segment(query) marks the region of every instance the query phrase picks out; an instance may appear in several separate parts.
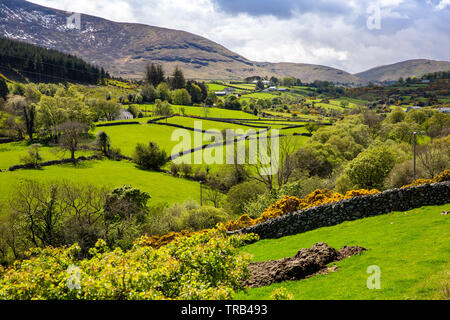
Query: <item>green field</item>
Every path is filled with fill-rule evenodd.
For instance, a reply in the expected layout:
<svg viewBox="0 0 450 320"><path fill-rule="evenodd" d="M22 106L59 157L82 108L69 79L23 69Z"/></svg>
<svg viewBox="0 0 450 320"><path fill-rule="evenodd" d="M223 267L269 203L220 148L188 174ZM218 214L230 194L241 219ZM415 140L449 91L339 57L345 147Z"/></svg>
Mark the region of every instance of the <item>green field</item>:
<svg viewBox="0 0 450 320"><path fill-rule="evenodd" d="M69 164L46 167L38 170L20 170L12 172L4 172L0 173L0 200L5 200L14 190L13 185L22 179L34 179L40 181L52 181L65 179L75 183L86 183L105 186L112 188L126 184L129 184L142 190L148 192L151 196L150 204L165 202L168 203L178 203L189 199L198 200L200 191L198 183L186 179L176 178L164 173L142 170L136 167L136 165L127 161L115 161L105 160L103 161L88 161L77 164L78 165Z"/></svg>
<svg viewBox="0 0 450 320"><path fill-rule="evenodd" d="M325 227L304 233L272 240L263 240L243 248L242 250L253 255L253 261L263 261L293 256L302 248L308 248L318 242L324 242L337 249L343 246L358 245L370 249L359 256L354 256L337 263L338 270L327 275L320 275L298 281L291 281L258 288L253 288L237 294L236 299L268 299L274 289L283 286L298 299L449 299L448 293L450 278L450 233L450 223L449 216L440 214L443 210L450 211L450 204L424 207L405 212L399 212L347 222L331 227ZM368 276L366 269L372 265L380 266L381 273L381 289L368 290L366 283Z"/></svg>
<svg viewBox="0 0 450 320"><path fill-rule="evenodd" d="M12 166L21 164L21 158L27 154L28 144L24 141L19 142L15 142L0 144L0 170L5 170ZM56 147L46 146L42 146L40 149L40 154L42 158L42 161L57 160L70 157L70 153L66 152L66 154ZM76 157L83 156L87 156L92 154L94 152L88 151L80 151L76 153Z"/></svg>

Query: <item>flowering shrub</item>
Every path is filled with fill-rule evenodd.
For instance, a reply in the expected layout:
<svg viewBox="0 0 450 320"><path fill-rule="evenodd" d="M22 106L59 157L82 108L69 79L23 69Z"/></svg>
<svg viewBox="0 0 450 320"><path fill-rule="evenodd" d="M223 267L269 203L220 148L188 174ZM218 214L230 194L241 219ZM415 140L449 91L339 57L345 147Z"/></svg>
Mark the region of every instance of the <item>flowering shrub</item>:
<svg viewBox="0 0 450 320"><path fill-rule="evenodd" d="M248 275L247 266L250 260L248 256L240 252L238 248L250 240L255 240L255 235L243 235L227 237L223 232L215 230L176 239L169 244L158 249L148 246L147 236L138 239L131 250L125 252L118 248L111 251L103 240L99 240L95 247L91 249L92 259L77 260L78 244L67 248L55 248L33 249L25 260L16 262L13 266L0 270L0 299L87 299L91 300L102 299L229 299L233 297L234 291L241 288L242 282Z"/></svg>
<svg viewBox="0 0 450 320"><path fill-rule="evenodd" d="M327 203L331 203L339 201L343 199L348 199L357 196L379 193L377 189L367 190L363 189L350 191L343 195L339 193L335 193L328 189L323 189L321 190L316 190L313 192L300 199L296 197L290 197L286 196L277 202L273 204L263 212L259 218L253 219L246 215L242 215L239 219L226 223L224 228L230 231L236 230L258 224L277 217L302 209L304 209L320 205Z"/></svg>
<svg viewBox="0 0 450 320"><path fill-rule="evenodd" d="M404 188L413 186L417 186L425 184L437 183L439 182L450 181L450 170L444 170L442 173L436 176L432 179L418 179L413 182L410 184L402 186L401 188Z"/></svg>

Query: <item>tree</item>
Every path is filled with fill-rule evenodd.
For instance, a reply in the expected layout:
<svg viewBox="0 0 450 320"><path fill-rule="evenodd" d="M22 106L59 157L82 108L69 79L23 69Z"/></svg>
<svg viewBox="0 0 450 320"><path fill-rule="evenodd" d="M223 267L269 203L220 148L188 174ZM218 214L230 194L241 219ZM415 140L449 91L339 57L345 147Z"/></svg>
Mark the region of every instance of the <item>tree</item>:
<svg viewBox="0 0 450 320"><path fill-rule="evenodd" d="M292 77L284 77L282 81L283 85L286 86L290 87L294 85L295 83L295 79Z"/></svg>
<svg viewBox="0 0 450 320"><path fill-rule="evenodd" d="M156 116L168 117L172 115L174 113L171 105L166 101L162 101L158 99L157 101L156 99L155 107L153 111L153 114Z"/></svg>
<svg viewBox="0 0 450 320"><path fill-rule="evenodd" d="M9 90L7 85L4 79L2 78L0 78L0 98L6 100L8 93L9 95Z"/></svg>
<svg viewBox="0 0 450 320"><path fill-rule="evenodd" d="M265 185L259 182L255 181L247 181L240 184L233 186L229 191L226 198L225 209L232 214L237 215L242 215L245 207L247 203L251 201L256 199L258 195L263 194L266 190Z"/></svg>
<svg viewBox="0 0 450 320"><path fill-rule="evenodd" d="M161 65L160 64L156 65L152 63L153 64L147 64L146 68L145 79L146 82L154 87L157 87L160 83L164 81L165 77L164 72Z"/></svg>
<svg viewBox="0 0 450 320"><path fill-rule="evenodd" d="M258 80L257 84L256 85L256 90L263 90L265 87L263 82L261 81L263 80Z"/></svg>
<svg viewBox="0 0 450 320"><path fill-rule="evenodd" d="M318 127L317 124L309 122L305 125L305 129L307 130L309 134L312 134L312 132L317 131Z"/></svg>
<svg viewBox="0 0 450 320"><path fill-rule="evenodd" d="M213 106L216 102L218 99L215 93L215 92L210 91L209 93L208 91L207 98L205 100L205 105L209 106Z"/></svg>
<svg viewBox="0 0 450 320"><path fill-rule="evenodd" d="M159 94L158 92L153 85L152 85L148 83L142 87L140 94L142 96L143 102L147 102L152 103L157 99L159 98Z"/></svg>
<svg viewBox="0 0 450 320"><path fill-rule="evenodd" d="M170 78L170 82L172 90L178 89L182 89L186 87L186 82L182 70L177 66L174 71L172 77Z"/></svg>
<svg viewBox="0 0 450 320"><path fill-rule="evenodd" d="M104 99L97 99L93 98L95 99L90 99L85 103L97 114L96 119L104 118L108 121L112 121L116 119L120 114L122 108L121 105L113 101Z"/></svg>
<svg viewBox="0 0 450 320"><path fill-rule="evenodd" d="M125 185L115 189L107 195L104 208L105 214L105 220L111 223L117 223L131 218L140 222L143 222L148 212L147 203L151 197L148 193L132 187L129 185Z"/></svg>
<svg viewBox="0 0 450 320"><path fill-rule="evenodd" d="M346 172L352 183L360 188L364 188L371 189L373 188L382 189L384 181L387 176L396 163L396 155L392 149L386 146L378 146L367 149L358 155L358 156L349 163Z"/></svg>
<svg viewBox="0 0 450 320"><path fill-rule="evenodd" d="M8 110L17 115L21 118L25 125L26 131L30 142L33 141L33 135L35 130L36 116L36 106L34 103L30 103L27 99L21 96L13 96L8 99L7 106Z"/></svg>
<svg viewBox="0 0 450 320"><path fill-rule="evenodd" d="M191 105L192 99L191 101L191 97L189 93L186 89L182 88L184 89L177 89L172 92L172 103L176 105Z"/></svg>
<svg viewBox="0 0 450 320"><path fill-rule="evenodd" d="M187 87L187 89L191 97L192 103L199 103L203 101L204 100L203 97L202 89L196 84L190 81L189 80Z"/></svg>
<svg viewBox="0 0 450 320"><path fill-rule="evenodd" d="M96 136L96 144L100 149L104 155L108 155L111 146L111 142L110 138L107 133L103 131L99 131Z"/></svg>
<svg viewBox="0 0 450 320"><path fill-rule="evenodd" d="M147 145L140 143L137 144L134 153L133 157L133 161L140 166L146 169L155 170L159 170L162 166L168 162L168 158L165 150L160 150L159 146L155 142L151 142Z"/></svg>
<svg viewBox="0 0 450 320"><path fill-rule="evenodd" d="M77 122L73 121L69 121L60 125L60 130L62 133L59 139L59 144L61 149L70 151L72 160L75 160L75 152L78 150L79 146L84 139L88 132L88 127L84 124Z"/></svg>
<svg viewBox="0 0 450 320"><path fill-rule="evenodd" d="M40 144L33 144L28 147L27 153L25 156L21 157L21 162L25 164L25 165L29 165L33 167L34 168L38 168L39 164L42 159L42 158L39 152L42 145Z"/></svg>
<svg viewBox="0 0 450 320"><path fill-rule="evenodd" d="M171 94L170 89L167 83L165 82L163 82L159 84L156 89L157 91L158 98L162 100L162 101L166 101L170 102L171 100Z"/></svg>
<svg viewBox="0 0 450 320"><path fill-rule="evenodd" d="M241 110L241 103L240 103L238 98L234 95L228 95L225 99L224 105L226 109L237 110Z"/></svg>
<svg viewBox="0 0 450 320"><path fill-rule="evenodd" d="M388 121L392 123L396 123L401 122L404 120L406 115L404 111L403 111L399 108L395 108L389 115L387 118Z"/></svg>

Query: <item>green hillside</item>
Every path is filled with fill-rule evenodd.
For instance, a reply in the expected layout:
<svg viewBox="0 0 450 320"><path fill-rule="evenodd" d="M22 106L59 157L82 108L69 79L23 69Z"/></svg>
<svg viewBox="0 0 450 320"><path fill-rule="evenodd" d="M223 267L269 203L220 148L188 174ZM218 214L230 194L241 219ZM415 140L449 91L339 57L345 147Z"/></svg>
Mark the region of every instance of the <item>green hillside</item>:
<svg viewBox="0 0 450 320"><path fill-rule="evenodd" d="M284 287L298 299L402 299L449 299L448 291L450 284L449 265L450 247L450 236L448 232L450 226L449 215L441 215L441 212L450 210L450 204L424 207L404 212L394 212L389 214L343 223L335 226L322 228L304 233L272 240L262 240L241 250L253 255L253 261L263 261L293 256L302 248L308 248L318 242L324 242L333 247L339 249L345 245L349 246L356 245L370 249L359 256L353 256L335 264L339 269L335 272L330 272L326 275L319 275L303 280L286 282L249 290L238 294L235 299L268 299L275 288ZM366 283L368 276L366 269L372 265L379 265L381 272L381 289L368 290Z"/></svg>

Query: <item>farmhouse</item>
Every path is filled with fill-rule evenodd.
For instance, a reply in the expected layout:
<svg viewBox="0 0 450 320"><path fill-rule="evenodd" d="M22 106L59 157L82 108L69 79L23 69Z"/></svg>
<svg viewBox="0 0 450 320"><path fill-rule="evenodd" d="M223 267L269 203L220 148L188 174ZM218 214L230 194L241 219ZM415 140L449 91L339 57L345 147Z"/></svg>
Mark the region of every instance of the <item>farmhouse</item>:
<svg viewBox="0 0 450 320"><path fill-rule="evenodd" d="M407 108L406 112L408 112L412 110L418 110L423 109L419 106L411 106Z"/></svg>
<svg viewBox="0 0 450 320"><path fill-rule="evenodd" d="M440 112L445 113L450 113L450 107L442 107L444 108L440 108L436 109Z"/></svg>
<svg viewBox="0 0 450 320"><path fill-rule="evenodd" d="M118 115L117 120L126 120L133 119L134 117L130 112L124 109L122 109L119 116Z"/></svg>

